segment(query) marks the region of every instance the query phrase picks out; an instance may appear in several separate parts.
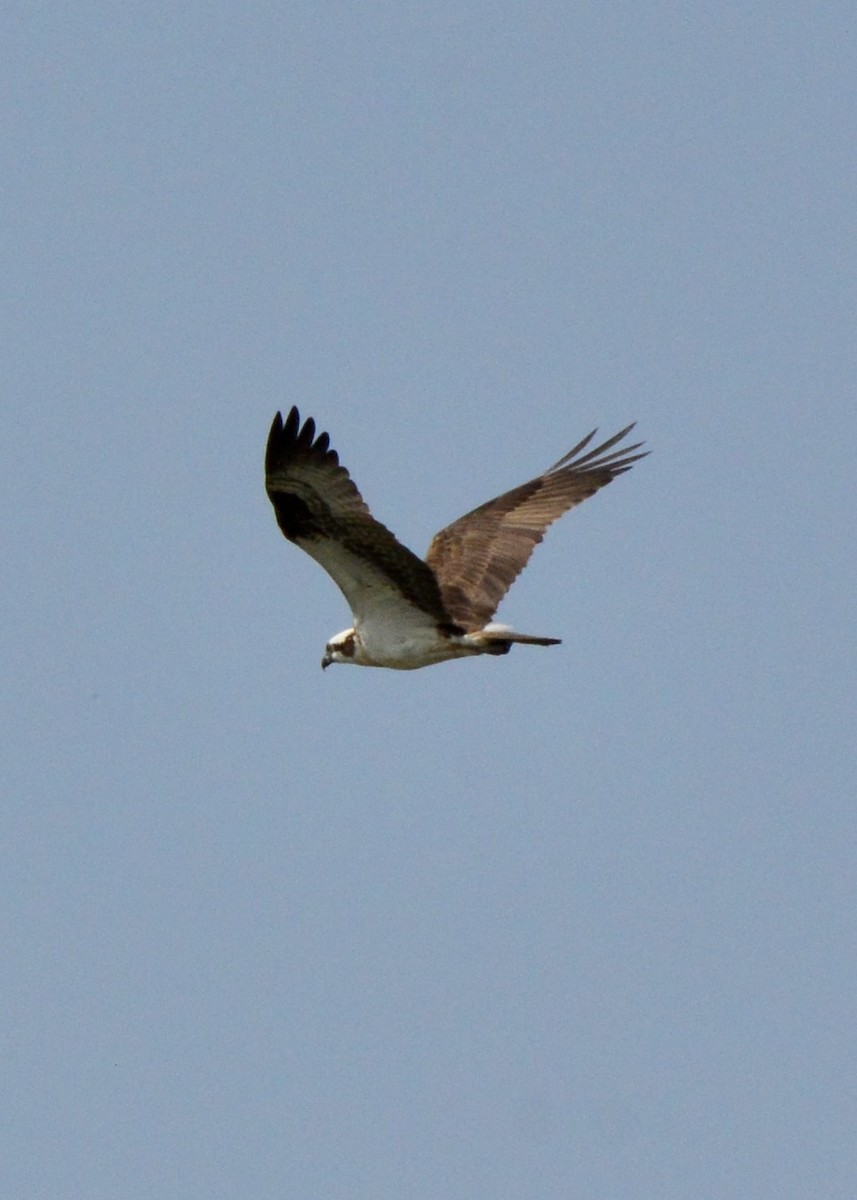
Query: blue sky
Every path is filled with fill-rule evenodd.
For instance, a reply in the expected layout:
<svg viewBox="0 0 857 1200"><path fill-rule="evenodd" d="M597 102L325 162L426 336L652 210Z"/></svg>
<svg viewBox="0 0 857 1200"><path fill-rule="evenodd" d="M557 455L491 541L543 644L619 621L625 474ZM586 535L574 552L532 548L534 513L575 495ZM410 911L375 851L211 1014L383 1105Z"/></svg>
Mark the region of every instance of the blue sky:
<svg viewBox="0 0 857 1200"><path fill-rule="evenodd" d="M855 1063L855 404L855 35L851 7L836 5L266 4L9 6L3 54L4 258L2 505L5 550L2 828L4 1194L18 1197L493 1200L853 1197L857 1181ZM653 454L553 529L499 612L516 627L563 638L563 646L403 673L318 668L325 640L351 622L341 596L316 565L281 539L262 488L262 450L272 413L296 403L326 429L377 516L418 552L448 520L543 469L597 424L606 436L633 419Z"/></svg>

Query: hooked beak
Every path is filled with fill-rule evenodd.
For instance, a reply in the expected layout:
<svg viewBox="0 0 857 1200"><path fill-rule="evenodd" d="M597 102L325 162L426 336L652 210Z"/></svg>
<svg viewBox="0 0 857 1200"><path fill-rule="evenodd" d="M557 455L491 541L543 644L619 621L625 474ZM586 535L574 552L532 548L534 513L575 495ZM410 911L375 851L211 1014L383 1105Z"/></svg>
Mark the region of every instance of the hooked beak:
<svg viewBox="0 0 857 1200"><path fill-rule="evenodd" d="M323 670L326 670L333 660L329 652L326 652L321 662L321 666Z"/></svg>

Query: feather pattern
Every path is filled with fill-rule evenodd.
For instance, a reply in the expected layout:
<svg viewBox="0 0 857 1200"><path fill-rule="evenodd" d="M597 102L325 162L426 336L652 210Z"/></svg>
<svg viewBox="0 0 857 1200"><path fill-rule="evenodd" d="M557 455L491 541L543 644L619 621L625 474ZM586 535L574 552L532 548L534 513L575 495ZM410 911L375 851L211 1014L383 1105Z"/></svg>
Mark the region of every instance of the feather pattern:
<svg viewBox="0 0 857 1200"><path fill-rule="evenodd" d="M647 452L635 454L642 442L607 453L632 430L632 424L587 453L582 453L598 431L593 431L543 474L472 510L436 534L425 557L438 579L444 603L453 620L467 629L481 629L493 616L504 595L526 565L536 545L541 542L545 531L557 518L626 471Z"/></svg>
<svg viewBox="0 0 857 1200"><path fill-rule="evenodd" d="M425 621L428 614L435 622L450 623L434 572L373 516L324 432L316 436L315 422L310 417L301 427L298 409L293 407L284 423L278 412L272 425L266 451L266 488L283 534L310 554L334 579L358 619L366 619L376 612L398 606L418 610L409 614L403 611L399 619L406 623Z"/></svg>

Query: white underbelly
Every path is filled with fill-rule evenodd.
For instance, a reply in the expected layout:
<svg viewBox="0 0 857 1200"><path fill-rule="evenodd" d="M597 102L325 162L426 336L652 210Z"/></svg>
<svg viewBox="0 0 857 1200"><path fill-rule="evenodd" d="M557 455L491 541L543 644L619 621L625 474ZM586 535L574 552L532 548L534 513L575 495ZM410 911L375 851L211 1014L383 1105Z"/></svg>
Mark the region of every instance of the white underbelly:
<svg viewBox="0 0 857 1200"><path fill-rule="evenodd" d="M421 626L399 629L371 623L362 623L358 629L365 664L404 670L415 669L472 653L455 638L446 636L433 627Z"/></svg>

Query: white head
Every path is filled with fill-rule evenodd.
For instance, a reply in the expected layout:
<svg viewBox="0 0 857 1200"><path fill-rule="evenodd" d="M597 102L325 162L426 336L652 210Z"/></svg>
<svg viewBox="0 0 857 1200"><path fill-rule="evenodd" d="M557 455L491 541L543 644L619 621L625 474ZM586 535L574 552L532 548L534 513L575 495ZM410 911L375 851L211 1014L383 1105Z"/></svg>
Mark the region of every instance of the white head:
<svg viewBox="0 0 857 1200"><path fill-rule="evenodd" d="M332 663L349 663L353 664L356 662L355 653L357 649L355 629L351 628L337 634L328 641L321 664L324 670Z"/></svg>

